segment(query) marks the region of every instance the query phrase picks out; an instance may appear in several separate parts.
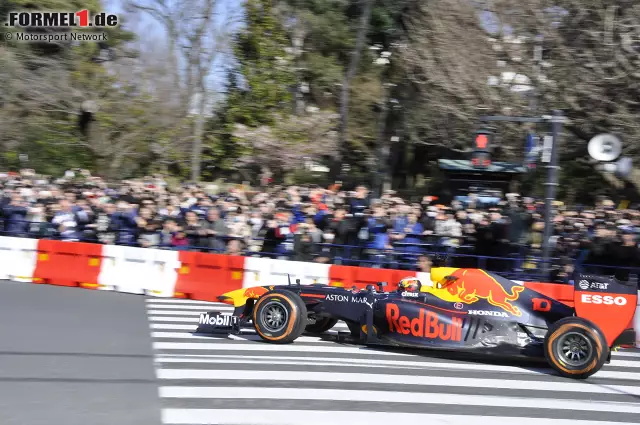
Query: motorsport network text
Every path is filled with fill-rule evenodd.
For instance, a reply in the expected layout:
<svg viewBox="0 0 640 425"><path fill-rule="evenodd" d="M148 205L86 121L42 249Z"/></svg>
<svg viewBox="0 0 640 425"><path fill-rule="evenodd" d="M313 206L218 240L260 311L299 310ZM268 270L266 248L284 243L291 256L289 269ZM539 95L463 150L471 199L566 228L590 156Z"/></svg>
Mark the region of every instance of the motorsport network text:
<svg viewBox="0 0 640 425"><path fill-rule="evenodd" d="M115 27L119 24L117 15L101 12L91 16L88 10L84 9L76 12L29 12L25 11L17 12L9 12L5 26L9 27L38 28L62 28L91 27L98 28Z"/></svg>
<svg viewBox="0 0 640 425"><path fill-rule="evenodd" d="M52 43L53 42L79 41L100 42L109 40L107 34L103 33L95 34L97 33L82 33L72 32L70 33L60 33L38 34L23 34L19 33L12 36L11 38L17 41L46 42ZM3 37L7 38L6 33Z"/></svg>

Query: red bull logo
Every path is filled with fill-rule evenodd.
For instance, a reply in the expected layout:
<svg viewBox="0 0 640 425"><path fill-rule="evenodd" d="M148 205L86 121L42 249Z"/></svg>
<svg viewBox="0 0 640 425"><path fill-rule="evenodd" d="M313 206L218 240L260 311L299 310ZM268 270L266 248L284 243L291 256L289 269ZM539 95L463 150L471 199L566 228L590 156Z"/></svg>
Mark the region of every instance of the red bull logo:
<svg viewBox="0 0 640 425"><path fill-rule="evenodd" d="M388 322L390 332L406 335L410 334L415 337L433 339L437 339L445 341L462 341L462 330L463 322L462 318L452 317L450 324L441 322L437 314L431 311L420 309L418 317L411 319L408 317L400 314L400 310L398 306L394 304L387 304L386 309L386 318Z"/></svg>
<svg viewBox="0 0 640 425"><path fill-rule="evenodd" d="M507 292L501 284L495 279L484 271L475 269L461 269L456 271L451 275L456 278L445 288L450 294L458 297L460 301L467 304L471 304L476 302L480 299L485 299L492 305L498 307L515 316L521 316L522 312L510 302L517 300L520 294L525 288L522 286L515 285L511 288L511 292Z"/></svg>
<svg viewBox="0 0 640 425"><path fill-rule="evenodd" d="M268 292L269 291L265 288L261 287L254 287L246 289L243 295L247 298L258 298Z"/></svg>

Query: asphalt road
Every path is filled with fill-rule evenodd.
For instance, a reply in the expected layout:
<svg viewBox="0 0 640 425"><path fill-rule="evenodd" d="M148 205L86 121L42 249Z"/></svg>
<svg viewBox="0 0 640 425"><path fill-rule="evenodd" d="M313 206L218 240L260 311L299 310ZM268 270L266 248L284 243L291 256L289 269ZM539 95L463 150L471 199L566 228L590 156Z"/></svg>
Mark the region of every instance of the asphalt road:
<svg viewBox="0 0 640 425"><path fill-rule="evenodd" d="M160 408L151 350L151 344L144 305L144 297L100 291L0 281L0 424L5 425L135 425L160 424Z"/></svg>

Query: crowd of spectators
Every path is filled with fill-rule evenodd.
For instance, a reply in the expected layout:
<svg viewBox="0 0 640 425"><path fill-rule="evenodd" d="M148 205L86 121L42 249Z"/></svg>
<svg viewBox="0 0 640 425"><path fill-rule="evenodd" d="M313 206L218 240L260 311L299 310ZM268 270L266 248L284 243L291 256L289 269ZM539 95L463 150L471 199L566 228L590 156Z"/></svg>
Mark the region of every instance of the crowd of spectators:
<svg viewBox="0 0 640 425"><path fill-rule="evenodd" d="M408 269L428 269L432 253L447 253L452 265L484 268L498 272L529 271L538 269L544 227L542 202L507 193L500 202L487 204L473 194L465 200L443 205L435 197L427 196L413 202L398 198L392 190L373 200L365 185L346 191L338 183L326 188L312 185L284 187L276 186L253 190L238 185L224 190L190 184L172 188L159 175L111 185L81 170L70 172L62 179L39 178L30 169L19 173L0 174L0 231L7 236L46 238L180 250L196 250L351 265ZM601 265L591 271L627 277L629 268L640 267L640 212L636 209L618 210L610 200L601 199L596 207L570 207L557 202L552 243L555 280L569 280L576 263Z"/></svg>

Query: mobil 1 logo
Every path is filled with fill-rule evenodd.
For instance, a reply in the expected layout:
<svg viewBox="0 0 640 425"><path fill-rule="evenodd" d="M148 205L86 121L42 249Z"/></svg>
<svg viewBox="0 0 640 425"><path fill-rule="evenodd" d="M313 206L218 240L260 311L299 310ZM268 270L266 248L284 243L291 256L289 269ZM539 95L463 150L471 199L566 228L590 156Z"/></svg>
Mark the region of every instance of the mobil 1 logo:
<svg viewBox="0 0 640 425"><path fill-rule="evenodd" d="M227 314L225 315L218 313L214 313L210 315L210 313L200 313L199 325L208 325L218 327L232 327L238 324L238 318L239 317Z"/></svg>

